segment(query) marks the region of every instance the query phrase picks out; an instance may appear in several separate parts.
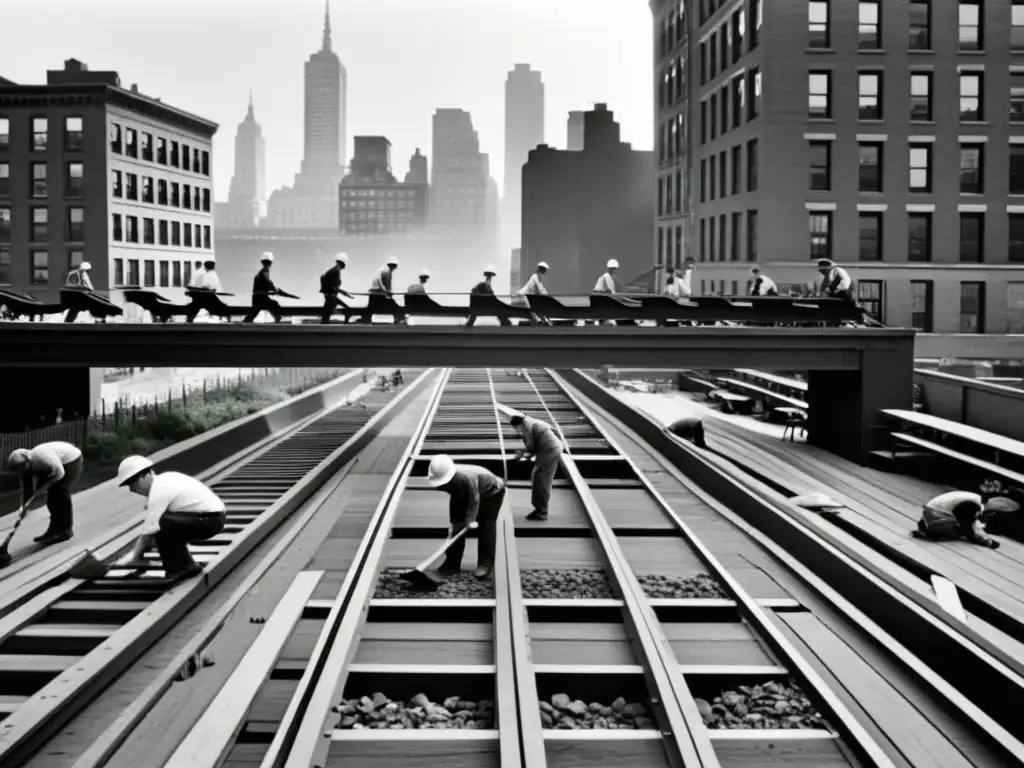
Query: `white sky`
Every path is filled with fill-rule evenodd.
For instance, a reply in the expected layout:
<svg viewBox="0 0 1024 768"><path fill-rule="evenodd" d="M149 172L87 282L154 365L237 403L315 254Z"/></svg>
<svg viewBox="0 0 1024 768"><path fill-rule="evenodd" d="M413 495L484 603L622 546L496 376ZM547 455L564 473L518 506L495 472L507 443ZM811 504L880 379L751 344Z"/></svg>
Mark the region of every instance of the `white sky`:
<svg viewBox="0 0 1024 768"><path fill-rule="evenodd" d="M605 100L622 126L623 139L638 149L651 149L653 138L651 15L646 0L331 0L333 46L348 70L348 156L354 135L386 135L392 142L392 169L401 179L416 146L430 155L432 113L439 106L470 110L484 151L490 153L492 174L501 184L503 171L504 87L507 72L519 61L541 70L546 89L546 141L564 148L566 112ZM116 69L125 88L138 82L140 91L219 123L214 164L216 199L225 199L233 167L233 134L245 114L249 88L253 89L257 116L267 142L268 192L291 182L302 155L303 63L320 47L324 0L2 0L5 45L0 46L0 75L19 83L44 83L46 69L60 69L65 58L79 58L93 70Z"/></svg>

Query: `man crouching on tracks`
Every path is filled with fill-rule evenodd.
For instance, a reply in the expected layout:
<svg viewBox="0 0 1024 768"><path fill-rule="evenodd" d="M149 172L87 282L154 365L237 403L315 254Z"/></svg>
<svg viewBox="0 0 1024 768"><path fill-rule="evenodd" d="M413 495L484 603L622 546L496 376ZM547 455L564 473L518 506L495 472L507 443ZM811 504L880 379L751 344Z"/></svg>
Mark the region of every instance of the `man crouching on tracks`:
<svg viewBox="0 0 1024 768"><path fill-rule="evenodd" d="M957 540L964 537L967 541L994 549L1000 548L999 542L987 534L984 521L986 516L993 513L1014 512L1020 508L1017 503L1006 497L997 496L985 499L981 494L965 491L952 491L935 496L925 504L917 528L910 533L917 538L938 541Z"/></svg>
<svg viewBox="0 0 1024 768"><path fill-rule="evenodd" d="M697 448L707 448L703 423L701 419L696 417L684 417L673 422L664 428L665 431L680 438L692 442Z"/></svg>
<svg viewBox="0 0 1024 768"><path fill-rule="evenodd" d="M73 505L72 496L83 469L84 461L81 450L70 443L55 441L38 445L33 450L21 449L14 450L7 461L10 469L20 474L23 492L22 511L19 521L26 513L32 499L46 488L47 504L50 515L50 522L46 532L34 539L38 543L45 546L69 540L73 535Z"/></svg>
<svg viewBox="0 0 1024 768"><path fill-rule="evenodd" d="M216 494L195 478L176 472L154 473L152 461L140 456L130 456L120 463L117 478L118 486L129 488L131 492L148 498L146 519L131 558L136 564L143 562L143 556L155 543L164 568L166 581L175 581L199 575L204 568L193 560L187 545L212 538L223 530L226 520L225 505Z"/></svg>
<svg viewBox="0 0 1024 768"><path fill-rule="evenodd" d="M449 518L450 522L449 539L474 521L478 524L478 550L477 567L473 576L482 580L490 577L494 567L496 553L497 519L505 497L505 487L502 480L485 468L473 465L456 464L448 455L438 455L431 460L428 470L428 482L431 486L450 494ZM444 563L438 570L444 575L450 575L460 572L465 548L464 536L449 547Z"/></svg>
<svg viewBox="0 0 1024 768"><path fill-rule="evenodd" d="M518 460L528 459L531 455L535 457L535 461L531 476L531 497L533 511L527 516L527 520L544 521L548 518L552 485L561 455L566 448L549 424L515 411L510 411L510 423L525 443L525 450L518 454Z"/></svg>

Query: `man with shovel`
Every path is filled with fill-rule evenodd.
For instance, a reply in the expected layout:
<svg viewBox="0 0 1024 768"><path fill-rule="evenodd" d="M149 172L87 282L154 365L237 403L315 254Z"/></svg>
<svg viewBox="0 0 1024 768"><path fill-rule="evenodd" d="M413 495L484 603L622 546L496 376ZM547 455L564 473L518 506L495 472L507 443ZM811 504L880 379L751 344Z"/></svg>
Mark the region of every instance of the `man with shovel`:
<svg viewBox="0 0 1024 768"><path fill-rule="evenodd" d="M548 517L552 485L561 455L566 448L551 426L544 422L507 408L500 407L509 417L510 423L524 442L526 448L517 455L518 460L526 460L534 456L534 465L531 475L531 498L533 510L526 518L532 521L546 521Z"/></svg>
<svg viewBox="0 0 1024 768"><path fill-rule="evenodd" d="M20 474L23 493L23 505L18 521L26 514L32 500L45 490L50 518L48 530L34 540L43 547L69 540L73 535L73 506L72 497L76 485L81 476L84 462L81 450L70 443L56 441L41 444L32 449L15 449L8 459L8 468Z"/></svg>

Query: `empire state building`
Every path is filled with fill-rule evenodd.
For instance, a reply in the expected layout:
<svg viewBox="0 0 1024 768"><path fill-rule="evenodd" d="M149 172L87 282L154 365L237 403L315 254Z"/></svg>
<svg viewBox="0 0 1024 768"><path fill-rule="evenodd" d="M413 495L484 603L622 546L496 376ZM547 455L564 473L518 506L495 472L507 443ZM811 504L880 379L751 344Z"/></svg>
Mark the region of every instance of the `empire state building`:
<svg viewBox="0 0 1024 768"><path fill-rule="evenodd" d="M338 228L338 186L345 173L347 163L346 114L347 88L347 71L332 48L330 8L326 6L321 49L312 55L305 65L304 153L300 171L295 177L293 186L280 189L272 194L269 202L267 224L272 227L323 227Z"/></svg>

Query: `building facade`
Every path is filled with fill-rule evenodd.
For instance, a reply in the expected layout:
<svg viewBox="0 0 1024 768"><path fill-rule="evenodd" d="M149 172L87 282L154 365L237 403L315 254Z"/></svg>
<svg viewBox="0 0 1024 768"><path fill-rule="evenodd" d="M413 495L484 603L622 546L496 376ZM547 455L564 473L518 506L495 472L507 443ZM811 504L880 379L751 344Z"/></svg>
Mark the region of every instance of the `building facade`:
<svg viewBox="0 0 1024 768"><path fill-rule="evenodd" d="M584 141L584 111L569 111L567 119L567 136L566 149L572 151L578 151L583 149Z"/></svg>
<svg viewBox="0 0 1024 768"><path fill-rule="evenodd" d="M658 179L657 263L672 264L692 254L705 292L743 292L751 262L759 262L779 283L797 287L817 282L813 259L831 257L850 268L861 303L886 323L939 333L1024 332L1024 7L1013 0L910 0L900 3L809 0L779 3L756 0L684 3L652 0L655 22Z"/></svg>
<svg viewBox="0 0 1024 768"><path fill-rule="evenodd" d="M605 105L599 104L585 115L584 147L581 151L555 150L543 145L532 151L523 171L523 239L519 268L520 280L530 274L541 260L547 262L551 268L545 278L546 288L553 293L587 295L603 272L608 259L615 258L620 262L619 276L624 282L650 269L650 254L655 246L651 224L654 208L654 190L650 182L655 172L654 153L633 150L628 143L621 142L619 126Z"/></svg>
<svg viewBox="0 0 1024 768"><path fill-rule="evenodd" d="M217 125L140 94L135 87L122 89L116 72L90 72L82 63L69 59L64 70L48 72L47 85L0 85L0 283L44 301L56 301L69 271L87 260L92 266L91 278L96 289L118 301L121 287L169 288L168 299L186 284L194 263L214 254L214 231L212 211L212 141Z"/></svg>
<svg viewBox="0 0 1024 768"><path fill-rule="evenodd" d="M440 229L477 229L482 231L487 221L487 183L489 176L489 156L480 151L478 135L473 127L471 115L463 109L437 109L433 117L432 134L433 165L431 179L430 225Z"/></svg>
<svg viewBox="0 0 1024 768"><path fill-rule="evenodd" d="M521 235L520 209L521 205L522 169L531 150L544 143L544 85L539 71L532 70L529 64L517 64L508 74L505 86L505 136L504 189L501 218L503 249L519 246Z"/></svg>
<svg viewBox="0 0 1024 768"><path fill-rule="evenodd" d="M230 186L228 202L221 208L215 207L215 217L220 217L217 223L232 229L257 226L266 213L265 141L262 135L261 127L255 118L253 100L250 92L248 109L245 119L239 124L235 138L234 171Z"/></svg>
<svg viewBox="0 0 1024 768"><path fill-rule="evenodd" d="M391 144L384 136L356 136L351 171L341 181L339 193L340 230L343 234L361 236L407 234L424 229L426 215L427 186L425 182L398 182L391 171L390 158ZM407 177L414 172L412 166ZM417 161L414 154L411 164Z"/></svg>

